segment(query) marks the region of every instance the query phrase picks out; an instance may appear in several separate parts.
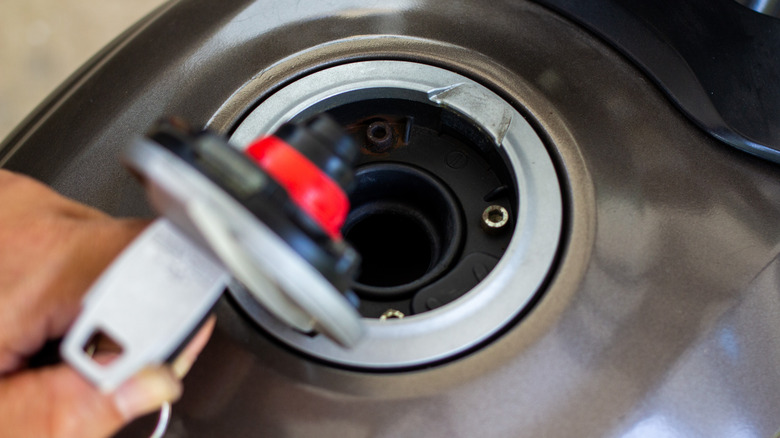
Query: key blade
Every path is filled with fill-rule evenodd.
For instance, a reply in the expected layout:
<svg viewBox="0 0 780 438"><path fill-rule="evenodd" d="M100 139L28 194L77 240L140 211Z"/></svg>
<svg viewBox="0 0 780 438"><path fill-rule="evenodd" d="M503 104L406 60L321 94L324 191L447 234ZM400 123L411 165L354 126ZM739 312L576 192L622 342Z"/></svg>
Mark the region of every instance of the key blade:
<svg viewBox="0 0 780 438"><path fill-rule="evenodd" d="M230 277L224 268L166 219L158 219L145 230L114 262L91 287L83 303L82 312L61 344L61 353L64 359L103 391L111 391L147 365L164 363L197 327L222 293ZM94 335L105 334L121 347L122 352L108 363L100 364L85 350Z"/></svg>

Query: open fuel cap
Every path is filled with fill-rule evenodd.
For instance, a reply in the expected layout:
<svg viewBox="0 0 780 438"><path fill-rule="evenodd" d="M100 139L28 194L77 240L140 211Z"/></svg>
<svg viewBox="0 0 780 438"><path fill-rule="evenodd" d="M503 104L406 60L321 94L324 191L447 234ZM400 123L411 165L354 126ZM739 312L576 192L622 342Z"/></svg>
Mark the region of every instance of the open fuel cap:
<svg viewBox="0 0 780 438"><path fill-rule="evenodd" d="M340 231L350 207L345 190L351 184L356 147L335 122L323 115L303 123L283 125L275 134L256 141L243 154L219 136L208 132L194 132L177 121L161 122L146 138L135 141L125 152L125 164L144 182L151 205L162 215L129 246L94 284L84 300L82 312L68 333L61 347L63 358L99 387L110 391L147 365L164 362L172 357L207 314L228 285L240 301L254 300L285 324L304 332L318 331L344 347L354 345L364 331L356 308L357 298L349 289L360 262L357 253L343 240ZM87 352L89 344L96 335L107 336L122 350L110 363L97 363Z"/></svg>

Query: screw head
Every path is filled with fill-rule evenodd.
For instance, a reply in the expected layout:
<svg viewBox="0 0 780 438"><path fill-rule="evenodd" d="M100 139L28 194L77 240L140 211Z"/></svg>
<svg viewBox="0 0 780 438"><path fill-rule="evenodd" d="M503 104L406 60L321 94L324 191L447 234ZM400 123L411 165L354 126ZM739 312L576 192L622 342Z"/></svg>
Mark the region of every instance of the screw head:
<svg viewBox="0 0 780 438"><path fill-rule="evenodd" d="M379 318L380 321L384 321L388 319L402 319L406 316L405 315L404 313L398 310L394 309L391 308L384 312Z"/></svg>
<svg viewBox="0 0 780 438"><path fill-rule="evenodd" d="M506 229L509 222L509 213L503 206L497 205L491 205L483 211L481 219L481 225L484 231L490 233L497 233Z"/></svg>
<svg viewBox="0 0 780 438"><path fill-rule="evenodd" d="M382 121L377 121L370 124L367 128L366 133L366 137L368 141L368 148L373 152L379 153L384 152L391 148L394 144L395 140L392 127L386 122Z"/></svg>

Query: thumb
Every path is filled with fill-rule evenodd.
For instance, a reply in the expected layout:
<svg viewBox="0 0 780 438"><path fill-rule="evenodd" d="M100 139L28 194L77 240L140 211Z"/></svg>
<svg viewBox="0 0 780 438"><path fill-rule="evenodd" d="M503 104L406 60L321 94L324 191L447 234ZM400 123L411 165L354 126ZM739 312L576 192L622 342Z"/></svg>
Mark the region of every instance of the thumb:
<svg viewBox="0 0 780 438"><path fill-rule="evenodd" d="M0 380L0 438L12 437L17 438L100 438L110 436L130 420L158 409L163 402L176 400L181 395L181 384L169 368L164 366L146 369L129 380L112 393L104 394L88 383L71 368L64 364L46 368L18 373Z"/></svg>

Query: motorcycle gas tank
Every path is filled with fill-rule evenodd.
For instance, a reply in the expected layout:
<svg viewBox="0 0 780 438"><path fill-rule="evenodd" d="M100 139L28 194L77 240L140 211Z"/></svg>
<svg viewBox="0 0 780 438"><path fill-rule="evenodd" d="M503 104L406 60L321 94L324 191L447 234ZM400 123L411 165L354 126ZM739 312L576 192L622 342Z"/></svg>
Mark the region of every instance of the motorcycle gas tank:
<svg viewBox="0 0 780 438"><path fill-rule="evenodd" d="M142 190L118 164L118 150L164 115L173 114L229 134L253 106L281 85L331 65L378 59L406 60L443 67L476 80L514 104L543 138L562 182L565 213L562 245L542 295L507 330L460 358L421 369L378 373L337 367L304 356L278 343L247 320L233 302L224 298L216 309L219 323L212 340L186 380L184 398L174 406L168 435L179 437L244 436L593 436L616 437L675 436L770 436L780 429L780 323L780 261L780 168L711 138L685 118L641 71L599 39L548 9L527 1L468 2L464 1L228 1L191 0L169 3L123 35L69 81L0 146L0 165L43 180L64 194L117 215L148 215ZM154 424L153 417L130 425L120 436L147 436Z"/></svg>

